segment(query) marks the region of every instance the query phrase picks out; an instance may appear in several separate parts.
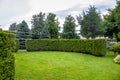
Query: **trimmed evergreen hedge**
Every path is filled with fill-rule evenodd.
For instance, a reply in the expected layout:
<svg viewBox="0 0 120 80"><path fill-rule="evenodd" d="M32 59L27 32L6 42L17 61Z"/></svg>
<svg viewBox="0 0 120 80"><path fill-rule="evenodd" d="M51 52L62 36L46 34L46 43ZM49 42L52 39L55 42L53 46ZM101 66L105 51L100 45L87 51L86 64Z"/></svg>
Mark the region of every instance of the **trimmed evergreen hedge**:
<svg viewBox="0 0 120 80"><path fill-rule="evenodd" d="M0 80L14 80L14 74L15 70L14 61L15 60L13 52L14 52L15 41L14 37L16 37L12 35L14 34L10 34L1 30L0 31Z"/></svg>
<svg viewBox="0 0 120 80"><path fill-rule="evenodd" d="M98 56L104 56L106 53L106 40L104 39L86 40L79 40L75 39L77 40L67 39L60 39L62 40L58 39L50 39L52 40L48 39L49 40L45 39L47 40L41 39L33 39L31 40L27 40L26 45L27 52L28 51L63 51L74 52L78 52L87 53Z"/></svg>
<svg viewBox="0 0 120 80"><path fill-rule="evenodd" d="M19 41L20 40L16 39L15 50L14 52L17 52L19 49Z"/></svg>

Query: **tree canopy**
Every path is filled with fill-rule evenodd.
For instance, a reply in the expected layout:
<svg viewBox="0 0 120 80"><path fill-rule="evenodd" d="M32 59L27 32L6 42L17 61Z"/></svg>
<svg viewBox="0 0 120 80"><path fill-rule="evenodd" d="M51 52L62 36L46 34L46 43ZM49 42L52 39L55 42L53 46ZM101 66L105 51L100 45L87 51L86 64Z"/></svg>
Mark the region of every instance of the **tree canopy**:
<svg viewBox="0 0 120 80"><path fill-rule="evenodd" d="M63 29L62 38L71 39L79 38L78 37L76 33L76 30L75 29L77 25L76 26L75 21L74 17L73 17L70 15L68 15L65 19L65 21L63 25Z"/></svg>
<svg viewBox="0 0 120 80"><path fill-rule="evenodd" d="M110 38L116 37L117 41L120 41L120 9L120 1L118 0L117 0L117 4L115 8L113 9L108 9L109 14L104 16L104 19L101 18L101 14L100 13L95 6L90 6L87 11L83 11L83 14L78 15L77 18L78 25L80 26L80 30L79 33L84 37L89 38L93 38L101 36L106 36ZM56 14L52 13L48 13L47 17L45 14L46 13L40 12L41 13L32 16L32 21L31 19L32 27L31 25L30 35L32 39L41 39L46 38L50 39L61 38L59 37L71 39L72 38L78 38L78 36L75 29L77 25L76 24L76 19L72 15L68 15L65 19L63 26L63 32L59 34L59 29L60 29L59 25L58 18L56 18ZM24 34L22 33L21 33L23 28L20 26L24 26L26 25L28 27L27 23L24 20L23 22L17 25L16 23L11 24L9 28L9 31L12 32L16 32L18 38L22 38L24 37L20 34ZM27 28L26 29L27 31Z"/></svg>
<svg viewBox="0 0 120 80"><path fill-rule="evenodd" d="M16 23L12 23L9 28L9 31L12 32L16 32L17 28L17 24Z"/></svg>
<svg viewBox="0 0 120 80"><path fill-rule="evenodd" d="M109 14L104 16L104 21L103 21L105 28L105 32L106 30L105 35L105 36L109 36L107 37L112 38L115 36L115 39L116 37L117 41L120 41L119 34L118 34L120 31L120 1L117 1L117 4L115 8L113 9L108 9L109 13Z"/></svg>
<svg viewBox="0 0 120 80"><path fill-rule="evenodd" d="M20 39L22 38L25 39L30 37L30 31L26 22L23 20L22 23L18 24L17 27L16 37Z"/></svg>
<svg viewBox="0 0 120 80"><path fill-rule="evenodd" d="M41 38L42 30L45 26L45 13L40 12L38 15L33 15L31 23L32 23L31 37L34 39L38 39Z"/></svg>
<svg viewBox="0 0 120 80"><path fill-rule="evenodd" d="M59 36L58 32L59 28L59 23L57 18L56 20L56 15L53 13L49 13L46 20L46 25L48 29L49 35L50 33L50 38L53 39L54 38L58 38L58 34Z"/></svg>
<svg viewBox="0 0 120 80"><path fill-rule="evenodd" d="M100 31L101 27L100 29L101 25L100 27L101 20L100 13L98 13L95 6L90 6L88 10L89 11L84 12L86 11L83 11L83 15L79 15L77 18L78 23L81 27L81 28L80 32L83 37L89 38L91 38L89 37L94 38L100 35Z"/></svg>

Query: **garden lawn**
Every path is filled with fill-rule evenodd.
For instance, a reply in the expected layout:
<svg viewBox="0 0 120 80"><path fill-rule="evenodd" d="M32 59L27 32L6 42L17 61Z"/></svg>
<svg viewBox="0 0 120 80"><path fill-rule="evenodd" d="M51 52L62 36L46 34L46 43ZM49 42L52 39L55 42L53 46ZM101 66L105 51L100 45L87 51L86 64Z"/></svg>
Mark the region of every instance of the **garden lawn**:
<svg viewBox="0 0 120 80"><path fill-rule="evenodd" d="M109 52L107 54L105 57L98 57L86 54L71 52L56 52L52 51L38 52L32 52L20 51L15 54L15 80L120 80L120 65L113 62L113 53Z"/></svg>

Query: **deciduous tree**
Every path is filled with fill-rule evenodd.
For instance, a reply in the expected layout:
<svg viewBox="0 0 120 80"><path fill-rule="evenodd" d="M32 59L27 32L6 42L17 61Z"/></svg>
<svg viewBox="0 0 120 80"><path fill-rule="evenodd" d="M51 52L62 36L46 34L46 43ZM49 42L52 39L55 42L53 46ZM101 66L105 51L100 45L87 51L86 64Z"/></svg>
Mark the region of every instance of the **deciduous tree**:
<svg viewBox="0 0 120 80"><path fill-rule="evenodd" d="M77 35L75 29L77 25L76 26L75 21L74 17L73 17L70 15L68 15L65 19L65 21L63 25L63 30L62 37L68 39L74 39L79 37Z"/></svg>
<svg viewBox="0 0 120 80"><path fill-rule="evenodd" d="M48 33L49 31L50 37L51 39L56 38L58 38L59 33L58 35L59 23L57 18L56 20L56 15L53 13L49 13L46 20L46 26L48 29Z"/></svg>
<svg viewBox="0 0 120 80"><path fill-rule="evenodd" d="M107 37L112 38L115 36L115 39L116 37L117 41L120 41L120 39L118 35L120 34L118 34L120 31L120 1L118 0L117 3L116 7L113 9L109 9L108 8L109 14L104 17L104 22L103 22L106 29L105 32L106 30L105 35L105 36L109 36Z"/></svg>
<svg viewBox="0 0 120 80"><path fill-rule="evenodd" d="M31 36L33 39L37 39L41 38L42 30L45 26L45 13L40 12L38 15L33 15L31 23L32 23Z"/></svg>

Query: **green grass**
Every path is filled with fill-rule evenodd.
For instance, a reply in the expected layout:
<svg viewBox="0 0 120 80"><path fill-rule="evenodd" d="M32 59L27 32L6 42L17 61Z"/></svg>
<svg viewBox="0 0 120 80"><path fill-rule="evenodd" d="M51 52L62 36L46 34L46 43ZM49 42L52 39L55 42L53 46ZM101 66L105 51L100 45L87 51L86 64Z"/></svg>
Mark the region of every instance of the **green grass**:
<svg viewBox="0 0 120 80"><path fill-rule="evenodd" d="M98 57L90 55L77 53L67 52L54 52L50 51L46 52L33 52L19 51L15 56L16 60L15 61L15 80L120 80L120 65L113 62L113 53L108 52L107 56L103 57Z"/></svg>

